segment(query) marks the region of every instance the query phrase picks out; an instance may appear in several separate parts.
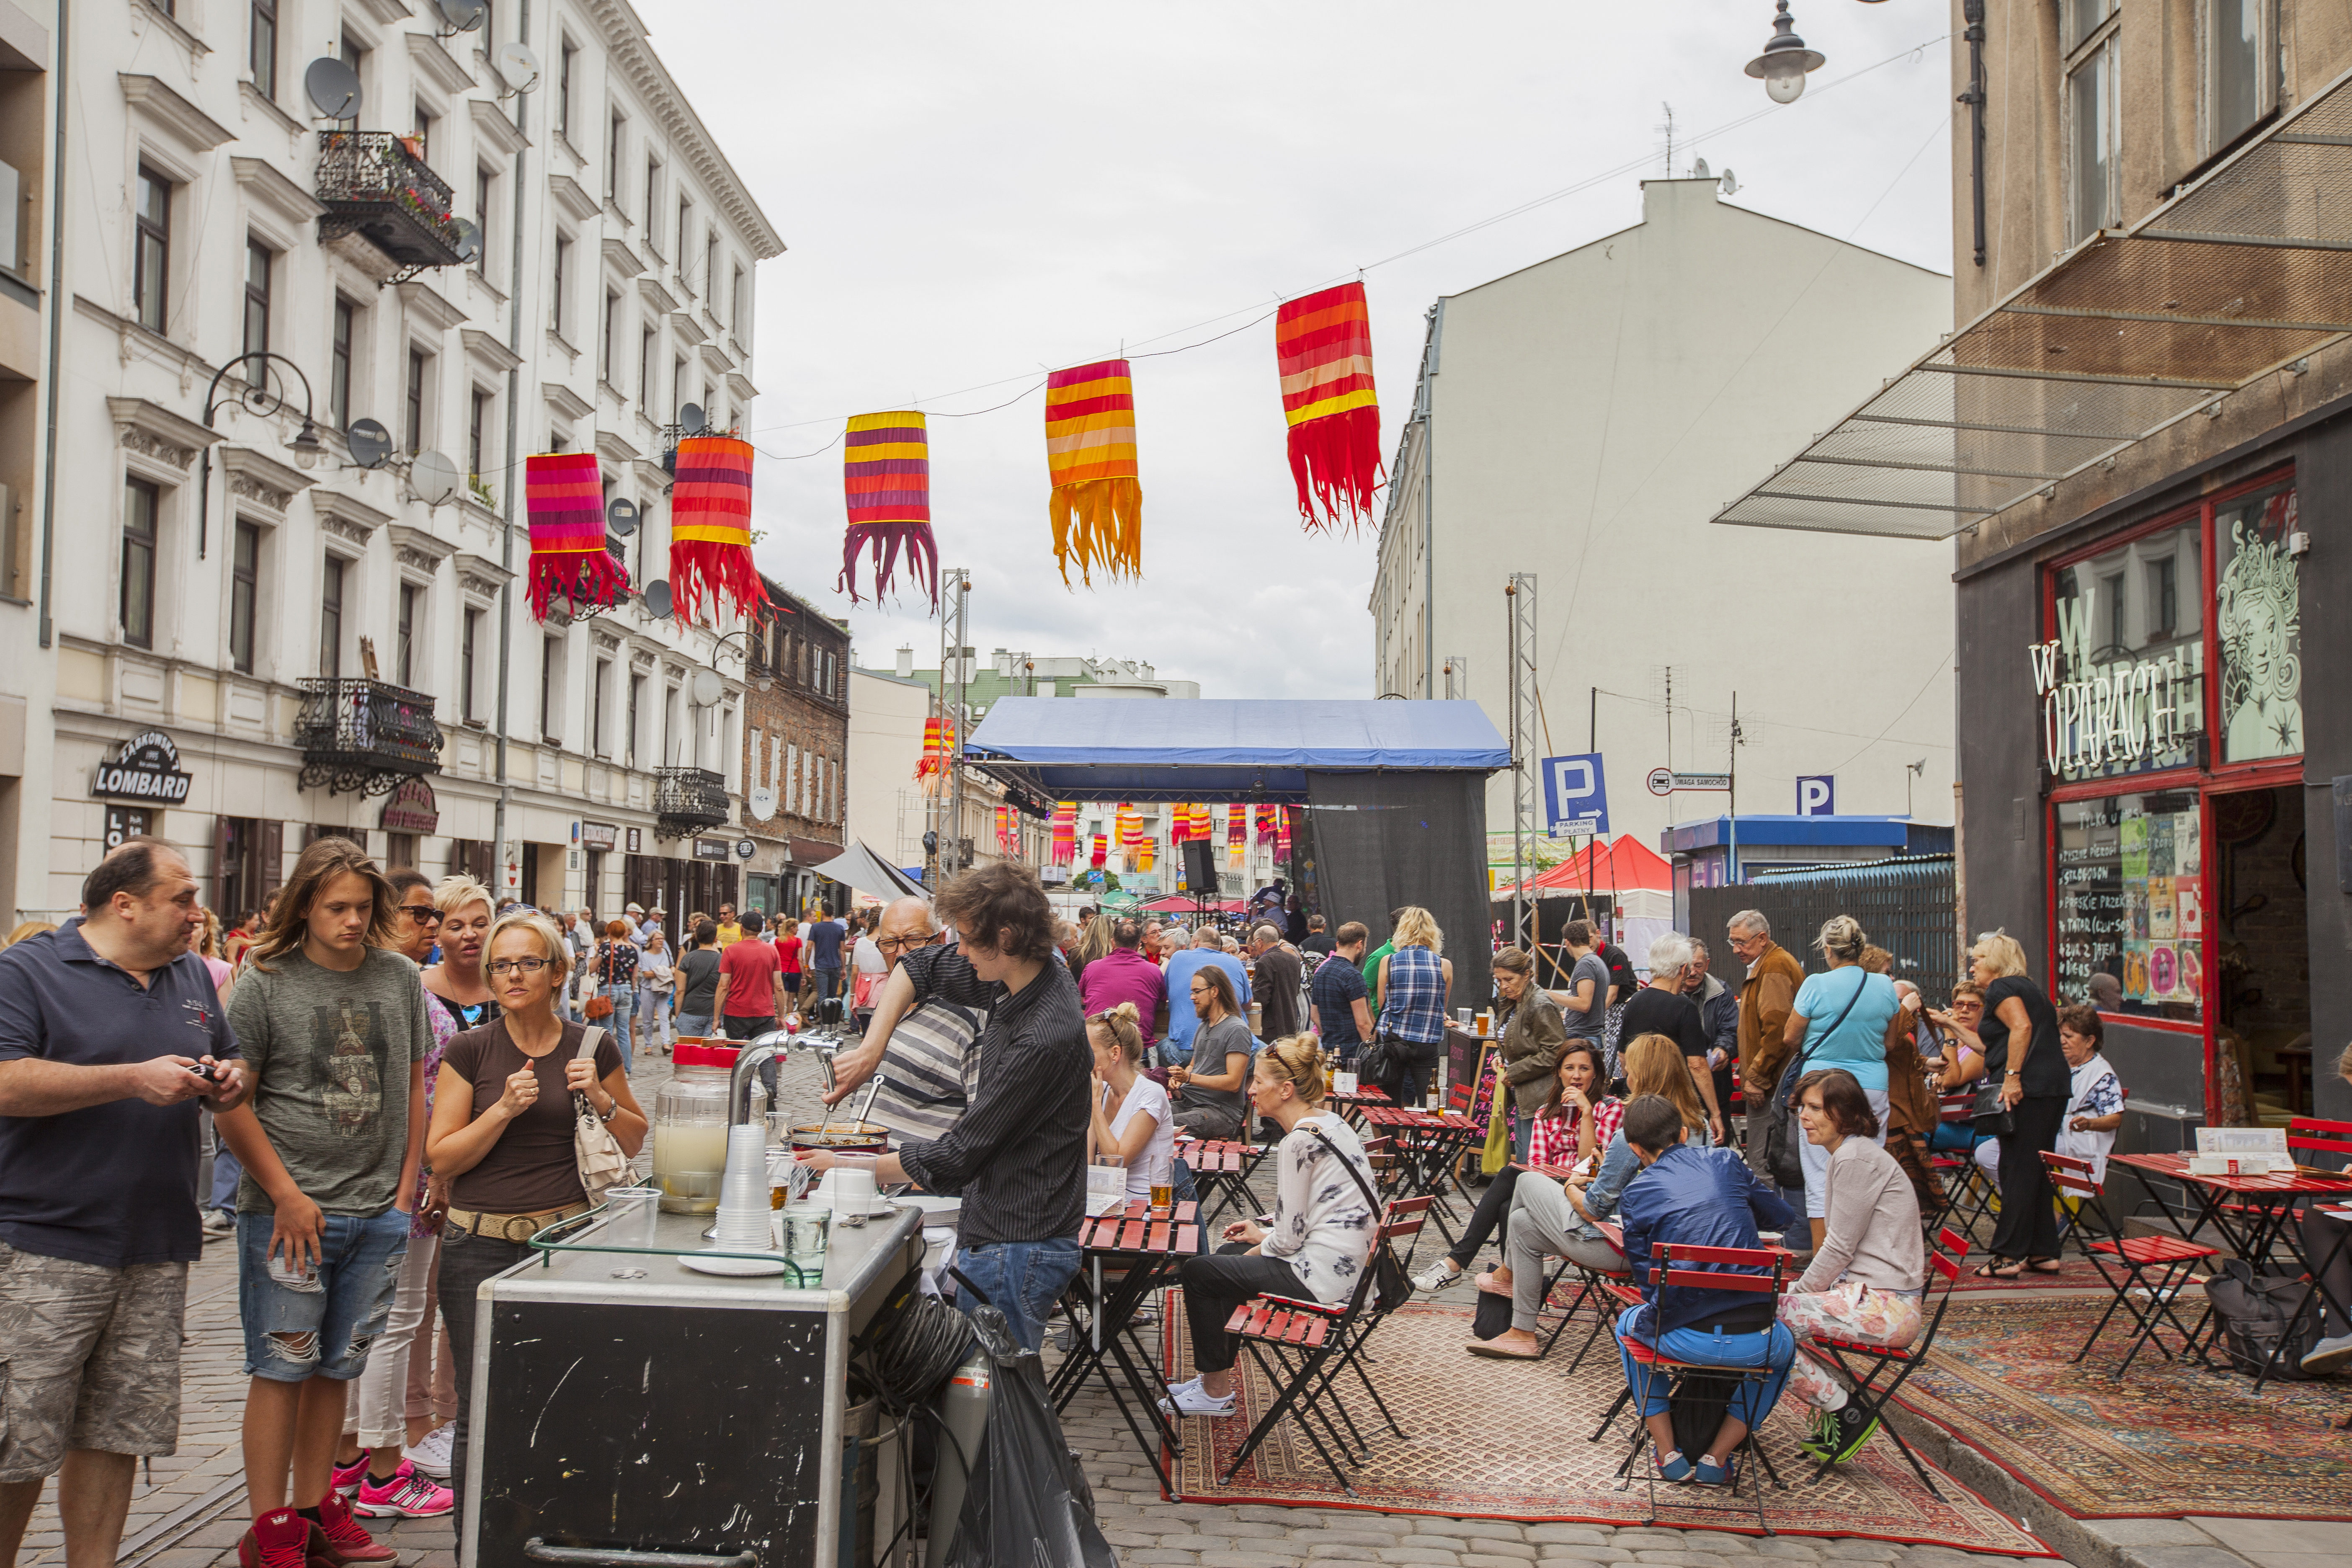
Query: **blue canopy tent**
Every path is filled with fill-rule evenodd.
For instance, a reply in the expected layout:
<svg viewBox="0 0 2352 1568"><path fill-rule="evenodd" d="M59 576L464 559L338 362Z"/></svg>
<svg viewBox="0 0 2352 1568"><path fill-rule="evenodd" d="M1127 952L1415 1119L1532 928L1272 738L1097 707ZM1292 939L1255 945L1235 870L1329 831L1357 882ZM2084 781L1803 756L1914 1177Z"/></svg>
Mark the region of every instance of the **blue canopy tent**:
<svg viewBox="0 0 2352 1568"><path fill-rule="evenodd" d="M1364 922L1376 947L1388 938L1391 910L1412 903L1426 908L1451 934L1456 1005L1483 1005L1490 993L1485 798L1487 775L1510 765L1510 751L1478 705L1471 701L1084 699L1004 698L997 700L964 743L964 763L997 779L1026 811L1045 816L1058 800L1286 804L1305 827L1303 889L1334 931L1348 920Z"/></svg>

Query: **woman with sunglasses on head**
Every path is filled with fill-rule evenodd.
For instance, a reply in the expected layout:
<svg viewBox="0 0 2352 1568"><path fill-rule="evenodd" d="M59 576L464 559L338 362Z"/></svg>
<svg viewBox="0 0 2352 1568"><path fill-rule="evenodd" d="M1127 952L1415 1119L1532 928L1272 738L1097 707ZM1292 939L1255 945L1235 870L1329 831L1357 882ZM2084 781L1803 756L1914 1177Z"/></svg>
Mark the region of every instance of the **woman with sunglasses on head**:
<svg viewBox="0 0 2352 1568"><path fill-rule="evenodd" d="M450 1512L453 1495L404 1456L413 1437L406 1415L411 1357L424 1330L432 1321L440 1224L447 1203L446 1185L432 1178L429 1161L420 1163L410 1212L409 1242L400 1268L391 1310L362 1375L349 1384L344 1430L334 1465L333 1484L353 1500L353 1511L366 1517L433 1518ZM385 875L394 900L394 950L421 966L431 956L442 921L430 880L413 868L401 867ZM459 1031L457 1017L428 988L425 1004L434 1042L424 1061L425 1112L429 1123L440 1065L447 1046Z"/></svg>
<svg viewBox="0 0 2352 1568"><path fill-rule="evenodd" d="M480 1282L530 1256L530 1240L541 1229L590 1206L574 1156L573 1095L579 1094L610 1130L625 1155L634 1158L645 1142L648 1124L633 1096L617 1042L607 1030L562 1019L555 1010L570 971L569 952L555 923L531 910L502 917L491 930L485 969L502 1015L486 1026L462 1033L446 1047L425 1154L437 1176L449 1183L449 1206L443 1233L440 1288L444 1300L471 1306ZM473 1365L475 1314L469 1309L447 1314L456 1365ZM468 1408L461 1400L452 1446L451 1480L461 1500L468 1438ZM592 1059L582 1053L590 1027L599 1028Z"/></svg>

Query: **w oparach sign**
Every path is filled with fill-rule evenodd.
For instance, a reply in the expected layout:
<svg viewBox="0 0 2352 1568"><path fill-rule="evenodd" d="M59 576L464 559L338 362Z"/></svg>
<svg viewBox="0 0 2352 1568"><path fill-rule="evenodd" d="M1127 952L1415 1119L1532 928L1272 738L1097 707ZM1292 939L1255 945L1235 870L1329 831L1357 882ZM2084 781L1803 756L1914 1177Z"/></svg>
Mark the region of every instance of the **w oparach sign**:
<svg viewBox="0 0 2352 1568"><path fill-rule="evenodd" d="M142 732L125 741L111 758L98 764L90 791L94 797L113 797L171 805L184 805L189 795L193 776L182 769L175 743L168 734L159 731Z"/></svg>

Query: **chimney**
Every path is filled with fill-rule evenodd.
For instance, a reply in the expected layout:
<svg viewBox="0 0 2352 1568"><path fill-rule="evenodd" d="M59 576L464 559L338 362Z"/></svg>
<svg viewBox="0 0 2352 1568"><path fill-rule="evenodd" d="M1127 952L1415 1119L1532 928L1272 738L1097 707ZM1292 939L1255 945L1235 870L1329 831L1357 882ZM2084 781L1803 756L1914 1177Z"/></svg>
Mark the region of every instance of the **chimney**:
<svg viewBox="0 0 2352 1568"><path fill-rule="evenodd" d="M1011 654L1001 647L992 650L995 672L1001 678L1009 678L1013 673Z"/></svg>
<svg viewBox="0 0 2352 1568"><path fill-rule="evenodd" d="M913 672L913 654L910 645L902 645L897 649L896 667L896 675L901 679L911 679Z"/></svg>

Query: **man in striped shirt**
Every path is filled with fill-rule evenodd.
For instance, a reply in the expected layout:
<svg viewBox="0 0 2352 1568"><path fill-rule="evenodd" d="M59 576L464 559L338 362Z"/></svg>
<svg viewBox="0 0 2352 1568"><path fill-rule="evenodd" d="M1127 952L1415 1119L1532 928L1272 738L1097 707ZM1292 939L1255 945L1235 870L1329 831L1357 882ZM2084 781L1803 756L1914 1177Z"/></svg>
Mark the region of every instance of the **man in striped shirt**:
<svg viewBox="0 0 2352 1568"><path fill-rule="evenodd" d="M884 1076L866 1120L888 1128L895 1141L940 1139L963 1116L979 1072L978 1041L984 1013L935 997L905 1015L887 1034L874 1029L868 1041L836 1060L836 1071L855 1055L862 1063L869 1052ZM875 943L893 971L907 955L938 945L944 936L925 900L909 896L889 905L882 914Z"/></svg>

